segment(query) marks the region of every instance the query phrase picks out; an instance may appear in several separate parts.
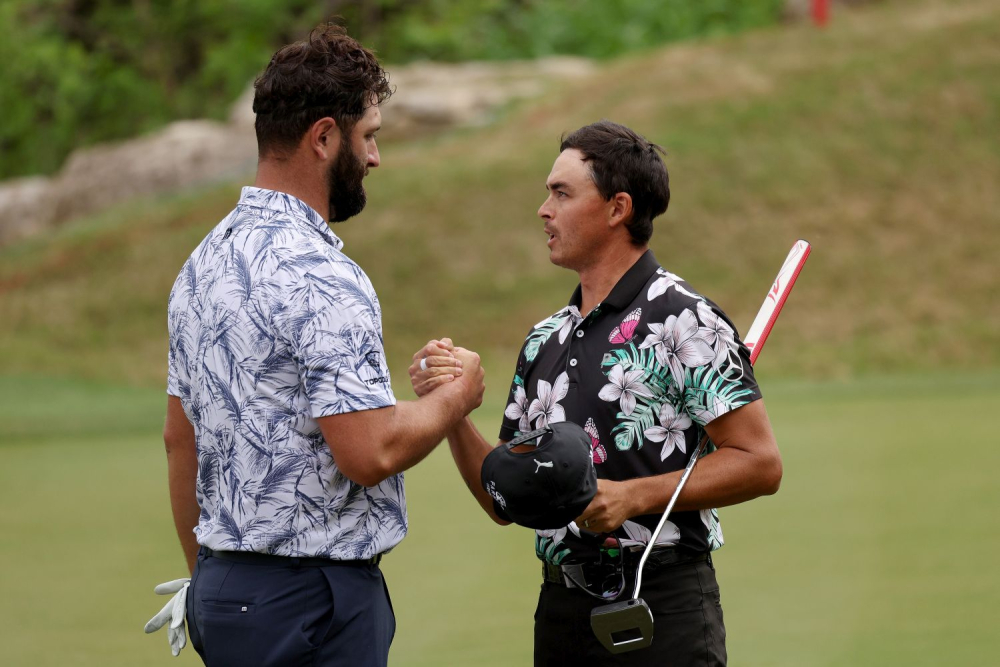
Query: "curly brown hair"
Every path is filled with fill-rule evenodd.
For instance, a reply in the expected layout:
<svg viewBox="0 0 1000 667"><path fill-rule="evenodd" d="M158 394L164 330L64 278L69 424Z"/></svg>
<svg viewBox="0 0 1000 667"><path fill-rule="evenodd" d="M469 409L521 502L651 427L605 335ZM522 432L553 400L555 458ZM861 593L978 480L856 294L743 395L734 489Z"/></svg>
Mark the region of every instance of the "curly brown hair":
<svg viewBox="0 0 1000 667"><path fill-rule="evenodd" d="M348 35L344 26L328 22L312 30L307 40L287 45L275 53L266 69L256 80L253 106L259 156L293 150L310 126L318 120L327 117L333 118L343 133L348 133L371 104L381 104L393 94L387 76L372 52Z"/></svg>

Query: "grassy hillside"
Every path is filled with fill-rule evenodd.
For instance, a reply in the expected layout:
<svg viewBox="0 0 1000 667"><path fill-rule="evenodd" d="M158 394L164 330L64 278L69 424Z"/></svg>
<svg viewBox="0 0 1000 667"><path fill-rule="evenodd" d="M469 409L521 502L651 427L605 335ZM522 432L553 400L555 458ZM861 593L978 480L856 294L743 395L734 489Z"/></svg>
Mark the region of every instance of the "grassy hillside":
<svg viewBox="0 0 1000 667"><path fill-rule="evenodd" d="M566 302L574 276L549 265L537 210L561 133L604 116L628 124L668 148L673 194L671 209L659 222L652 245L660 261L720 303L745 330L787 249L799 236L813 242L816 249L772 342L766 370L771 375L833 376L921 368L975 367L1000 363L1000 309L996 301L995 258L1000 250L1000 39L1000 4L994 0L917 0L840 13L826 31L805 24L676 46L610 63L589 80L553 88L542 101L511 109L492 127L382 147L383 164L368 180L370 206L361 217L337 228L349 253L368 271L382 300L391 368L401 374L413 350L428 338L449 335L495 360L503 376L528 327ZM0 251L0 347L6 372L71 374L149 384L162 384L165 360L165 304L170 285L189 251L235 202L239 183L177 198L142 201Z"/></svg>

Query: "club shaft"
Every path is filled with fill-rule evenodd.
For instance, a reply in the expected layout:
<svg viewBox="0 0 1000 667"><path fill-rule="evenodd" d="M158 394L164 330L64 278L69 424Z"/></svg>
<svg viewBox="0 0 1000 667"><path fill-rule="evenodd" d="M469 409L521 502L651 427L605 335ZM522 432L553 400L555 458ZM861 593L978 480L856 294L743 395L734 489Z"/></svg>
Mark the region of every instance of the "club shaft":
<svg viewBox="0 0 1000 667"><path fill-rule="evenodd" d="M636 582L633 597L638 598L641 585L643 567L655 544L657 539L671 512L674 505L689 477L708 439L709 435L705 434L694 451L691 458L687 464L675 490L670 499L667 506L644 551L637 569Z"/></svg>
<svg viewBox="0 0 1000 667"><path fill-rule="evenodd" d="M750 350L750 359L751 365L755 362L800 273L803 266L811 251L811 245L799 239L792 247L760 310L751 325L744 342ZM639 599L643 568L646 561L656 544L657 539L669 516L678 498L706 445L709 435L705 433L684 469L682 476L646 546L637 568L635 587L632 598Z"/></svg>

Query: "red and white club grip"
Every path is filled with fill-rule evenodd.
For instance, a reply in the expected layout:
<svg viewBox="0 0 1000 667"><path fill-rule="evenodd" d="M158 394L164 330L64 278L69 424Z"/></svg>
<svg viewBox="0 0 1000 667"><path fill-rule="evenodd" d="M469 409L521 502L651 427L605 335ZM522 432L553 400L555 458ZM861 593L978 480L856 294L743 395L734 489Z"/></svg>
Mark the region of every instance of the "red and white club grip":
<svg viewBox="0 0 1000 667"><path fill-rule="evenodd" d="M771 287L765 300L744 338L744 343L750 351L750 362L754 363L761 350L811 251L810 243L799 239L792 247Z"/></svg>

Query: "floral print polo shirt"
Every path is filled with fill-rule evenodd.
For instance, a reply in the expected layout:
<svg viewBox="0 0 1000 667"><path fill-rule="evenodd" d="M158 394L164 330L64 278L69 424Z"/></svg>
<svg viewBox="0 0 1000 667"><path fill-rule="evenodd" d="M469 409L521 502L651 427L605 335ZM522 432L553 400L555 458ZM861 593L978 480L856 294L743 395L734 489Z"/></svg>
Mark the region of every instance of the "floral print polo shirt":
<svg viewBox="0 0 1000 667"><path fill-rule="evenodd" d="M343 252L343 244L320 214L295 196L246 186L236 208L208 234L186 262L173 287L168 303L168 393L179 398L196 434L198 466L196 493L201 512L195 532L199 544L221 551L249 551L288 556L326 557L337 560L365 559L389 550L407 535L407 519L403 474L393 475L374 487L362 487L339 472L316 418L395 405L383 348L381 311L376 293L364 271Z"/></svg>
<svg viewBox="0 0 1000 667"><path fill-rule="evenodd" d="M583 427L591 439L593 461L599 478L619 481L683 470L704 432L704 426L723 414L761 398L746 349L730 319L713 303L693 290L683 279L663 269L649 250L623 276L605 299L583 318L580 313L581 293L579 285L566 307L536 325L529 333L520 352L500 433L502 442L554 422L569 420ZM656 543L703 551L721 548L723 537L716 509L672 513ZM634 516L617 531L624 547L646 545L661 515ZM567 530L577 531L574 524L555 531L537 531L536 548L540 558L557 562ZM710 440L706 452L715 450Z"/></svg>

